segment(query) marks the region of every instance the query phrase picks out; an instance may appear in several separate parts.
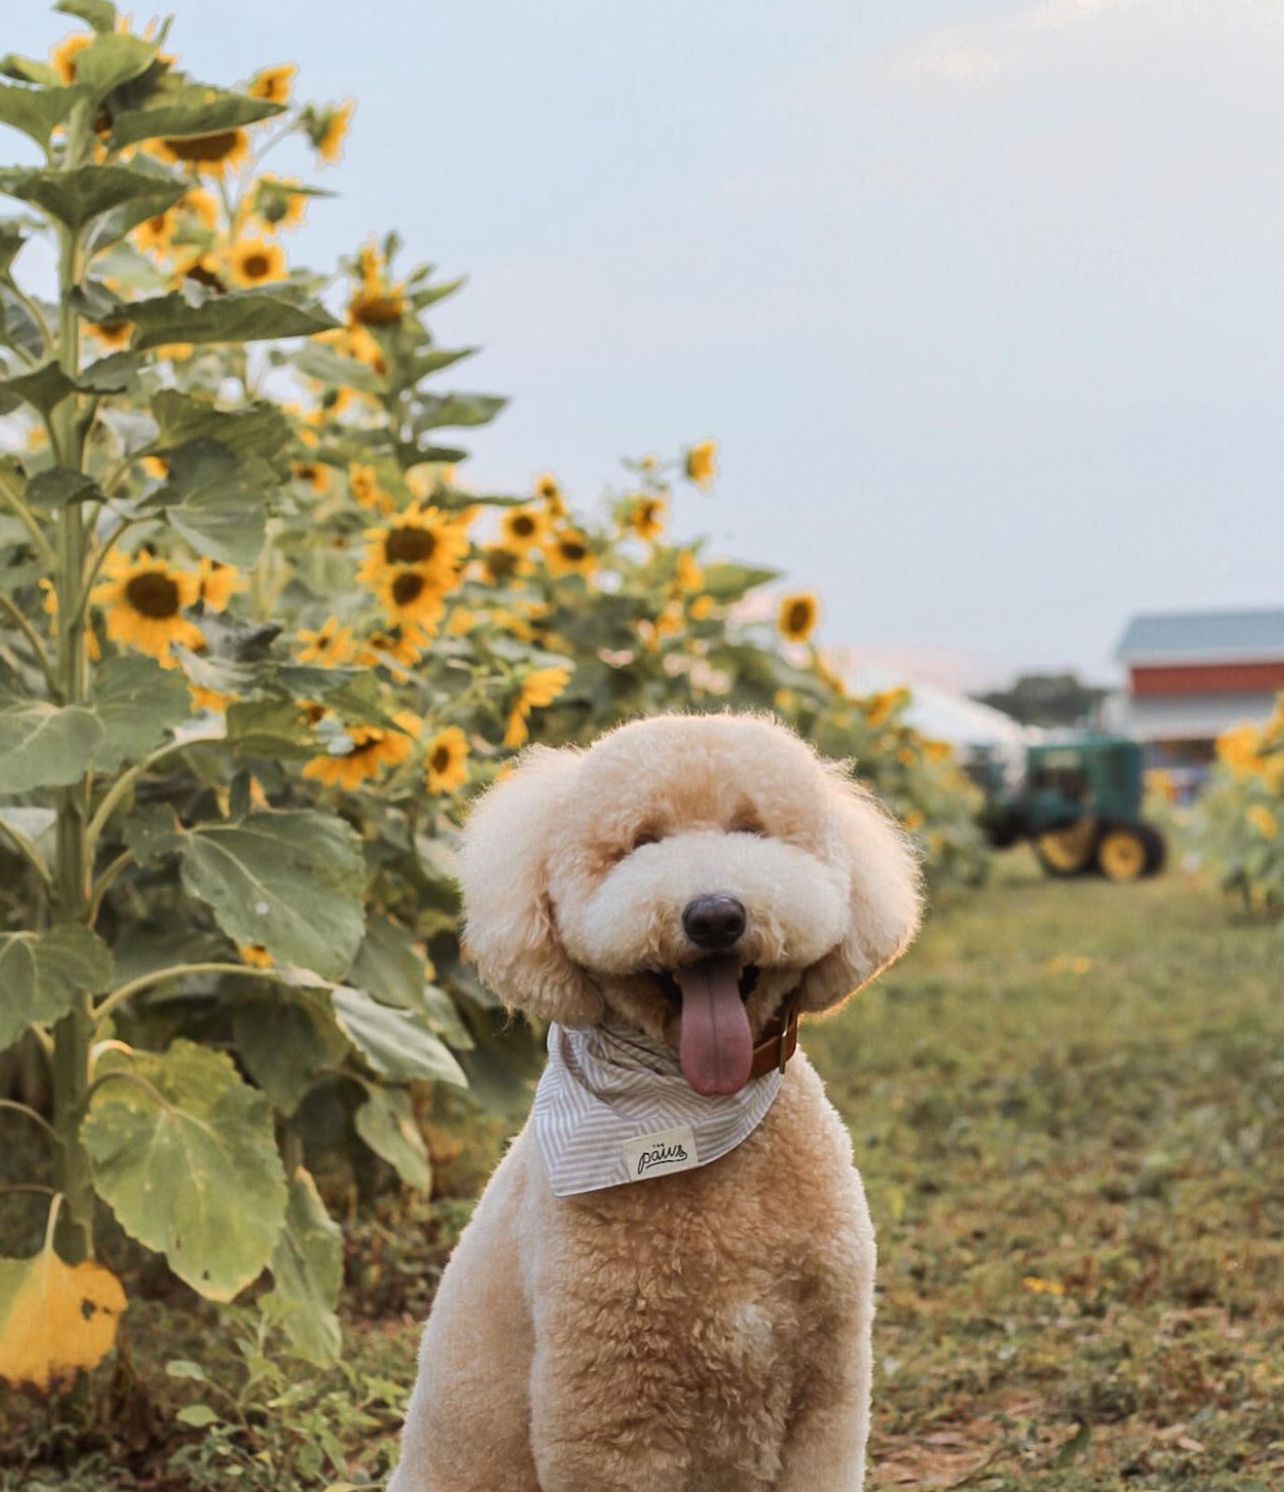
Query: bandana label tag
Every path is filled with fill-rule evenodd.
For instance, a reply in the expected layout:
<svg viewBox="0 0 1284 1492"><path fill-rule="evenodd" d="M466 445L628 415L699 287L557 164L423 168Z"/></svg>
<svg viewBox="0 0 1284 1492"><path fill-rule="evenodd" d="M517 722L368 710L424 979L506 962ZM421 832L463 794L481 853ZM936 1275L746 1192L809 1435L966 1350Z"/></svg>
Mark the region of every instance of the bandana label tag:
<svg viewBox="0 0 1284 1492"><path fill-rule="evenodd" d="M691 1125L682 1125L673 1128L635 1137L621 1142L630 1183L698 1167L699 1163L694 1134Z"/></svg>

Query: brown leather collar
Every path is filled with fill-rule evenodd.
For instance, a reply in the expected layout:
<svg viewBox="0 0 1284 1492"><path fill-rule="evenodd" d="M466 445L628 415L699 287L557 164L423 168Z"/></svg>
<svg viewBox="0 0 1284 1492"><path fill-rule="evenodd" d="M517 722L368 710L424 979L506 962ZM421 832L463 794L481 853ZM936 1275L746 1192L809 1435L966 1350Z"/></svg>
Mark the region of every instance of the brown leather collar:
<svg viewBox="0 0 1284 1492"><path fill-rule="evenodd" d="M784 1004L766 1024L763 1036L754 1047L750 1081L775 1070L783 1073L787 1063L796 1050L798 1037L798 1013L799 993L796 989L787 998Z"/></svg>

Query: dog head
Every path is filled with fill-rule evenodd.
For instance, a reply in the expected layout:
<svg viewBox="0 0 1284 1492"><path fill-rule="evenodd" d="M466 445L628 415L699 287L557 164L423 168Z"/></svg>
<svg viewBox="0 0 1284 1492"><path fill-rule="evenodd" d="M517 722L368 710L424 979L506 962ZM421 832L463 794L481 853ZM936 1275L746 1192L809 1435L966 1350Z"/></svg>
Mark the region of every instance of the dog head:
<svg viewBox="0 0 1284 1492"><path fill-rule="evenodd" d="M612 1011L652 1036L678 1046L688 1080L701 1092L731 1092L746 1082L753 1041L787 996L797 991L800 1010L814 1012L836 1006L900 956L916 931L920 910L919 875L911 844L870 795L786 728L760 716L661 716L616 728L587 750L535 748L478 802L465 829L461 861L467 943L485 981L510 1004L569 1026L594 1025Z"/></svg>

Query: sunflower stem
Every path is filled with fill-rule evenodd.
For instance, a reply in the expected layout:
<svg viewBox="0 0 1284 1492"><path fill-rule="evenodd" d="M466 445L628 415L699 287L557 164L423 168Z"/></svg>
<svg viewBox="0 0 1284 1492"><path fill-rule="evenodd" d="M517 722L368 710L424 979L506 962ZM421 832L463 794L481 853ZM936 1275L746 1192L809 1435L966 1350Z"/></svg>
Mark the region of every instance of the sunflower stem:
<svg viewBox="0 0 1284 1492"><path fill-rule="evenodd" d="M202 962L172 966L142 975L106 995L93 1012L95 1022L100 1023L136 994L171 980L201 973L242 975L246 977L281 982L283 977L280 968L265 969L246 964L226 962Z"/></svg>
<svg viewBox="0 0 1284 1492"><path fill-rule="evenodd" d="M71 1010L53 1028L53 1126L61 1142L55 1156L55 1183L67 1202L56 1227L59 1251L72 1264L93 1254L95 1200L90 1159L80 1137L80 1119L89 1082L90 1046L93 1034L92 1001L89 990L79 990ZM62 508L57 524L56 591L64 601L57 618L57 678L59 695L66 706L83 703L87 695L84 630L72 597L77 595L84 564L85 534L81 504L71 503ZM85 827L86 779L60 790L57 814L57 876L54 891L55 916L60 922L88 925L90 864L86 856ZM62 371L74 382L80 371L80 322L72 297L85 270L82 231L60 224L58 358ZM59 465L83 472L85 432L77 395L72 394L53 413L50 432ZM93 128L87 99L76 102L67 123L62 168L69 171L81 168L89 157Z"/></svg>

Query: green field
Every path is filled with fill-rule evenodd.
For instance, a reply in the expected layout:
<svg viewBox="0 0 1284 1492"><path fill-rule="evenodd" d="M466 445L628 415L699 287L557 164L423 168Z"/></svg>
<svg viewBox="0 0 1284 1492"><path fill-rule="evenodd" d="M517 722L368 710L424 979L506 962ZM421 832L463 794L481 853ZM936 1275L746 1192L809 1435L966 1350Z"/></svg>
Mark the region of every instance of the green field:
<svg viewBox="0 0 1284 1492"><path fill-rule="evenodd" d="M905 964L838 1018L805 1032L805 1041L850 1125L881 1238L872 1486L1218 1492L1267 1492L1284 1482L1284 940L1174 875L1126 889L1093 882L1047 883L1015 856L992 887L939 908ZM6 1489L132 1488L185 1492L234 1486L276 1492L383 1476L411 1375L420 1316L496 1135L449 1160L462 1132L448 1123L433 1137L442 1177L458 1197L415 1206L388 1197L354 1221L350 1231L345 1368L312 1377L224 1326L167 1287L134 1286L125 1359L106 1388L111 1429L60 1446L41 1417L6 1416L5 1463L38 1445L62 1458L60 1470L38 1466L9 1473ZM225 1387L165 1376L164 1362L198 1358ZM220 1418L204 1429L175 1424L176 1409L201 1403Z"/></svg>

